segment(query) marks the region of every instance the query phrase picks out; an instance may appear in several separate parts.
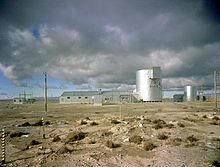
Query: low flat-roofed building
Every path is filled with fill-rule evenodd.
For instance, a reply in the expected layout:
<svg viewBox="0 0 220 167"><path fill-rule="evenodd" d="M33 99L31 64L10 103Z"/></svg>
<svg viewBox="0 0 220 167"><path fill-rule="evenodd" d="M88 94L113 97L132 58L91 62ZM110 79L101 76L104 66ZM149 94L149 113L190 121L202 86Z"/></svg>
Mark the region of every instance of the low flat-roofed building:
<svg viewBox="0 0 220 167"><path fill-rule="evenodd" d="M70 91L68 92L63 92L63 93L59 98L60 105L61 104L72 104L76 103L81 104L100 104L107 104L126 103L131 103L136 102L138 101L135 96L133 96L132 92L124 91Z"/></svg>

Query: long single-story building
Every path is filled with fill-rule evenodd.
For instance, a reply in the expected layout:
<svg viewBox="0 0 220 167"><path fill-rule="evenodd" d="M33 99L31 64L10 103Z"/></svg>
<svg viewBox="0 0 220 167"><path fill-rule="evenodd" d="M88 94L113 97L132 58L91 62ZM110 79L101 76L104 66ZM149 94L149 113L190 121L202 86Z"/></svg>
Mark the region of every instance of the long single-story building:
<svg viewBox="0 0 220 167"><path fill-rule="evenodd" d="M124 91L67 91L69 92L65 92L60 96L59 100L60 104L71 104L75 103L82 104L92 104L96 105L107 104L128 103L133 103L138 101L138 100L132 92Z"/></svg>

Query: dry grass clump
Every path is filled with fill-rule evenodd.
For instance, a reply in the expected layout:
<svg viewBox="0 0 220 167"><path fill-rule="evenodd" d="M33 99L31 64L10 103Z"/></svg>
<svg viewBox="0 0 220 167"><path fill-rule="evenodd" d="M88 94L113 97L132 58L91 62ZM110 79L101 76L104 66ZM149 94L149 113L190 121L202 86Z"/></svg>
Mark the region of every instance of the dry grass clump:
<svg viewBox="0 0 220 167"><path fill-rule="evenodd" d="M86 143L91 144L95 144L97 142L93 140L90 140Z"/></svg>
<svg viewBox="0 0 220 167"><path fill-rule="evenodd" d="M216 121L220 120L220 118L216 116L215 116L211 119L215 121Z"/></svg>
<svg viewBox="0 0 220 167"><path fill-rule="evenodd" d="M138 135L133 135L135 136L130 137L130 141L137 144L141 144L142 140L143 141L142 137Z"/></svg>
<svg viewBox="0 0 220 167"><path fill-rule="evenodd" d="M122 122L116 120L112 120L111 123L114 124L118 124Z"/></svg>
<svg viewBox="0 0 220 167"><path fill-rule="evenodd" d="M93 122L90 123L91 126L94 126L99 125L99 124L93 121Z"/></svg>
<svg viewBox="0 0 220 167"><path fill-rule="evenodd" d="M195 135L190 135L192 136L188 136L186 139L187 143L188 142L185 146L186 147L192 147L196 145L196 143L199 139L195 137L193 136Z"/></svg>
<svg viewBox="0 0 220 167"><path fill-rule="evenodd" d="M220 167L220 162L216 160L215 159L212 163L213 166L216 167Z"/></svg>
<svg viewBox="0 0 220 167"><path fill-rule="evenodd" d="M38 145L42 143L36 140L32 140L29 145L31 146L36 145Z"/></svg>
<svg viewBox="0 0 220 167"><path fill-rule="evenodd" d="M42 126L43 125L43 121L41 120L40 120L35 123L31 125L33 126Z"/></svg>
<svg viewBox="0 0 220 167"><path fill-rule="evenodd" d="M153 128L158 129L160 129L167 126L166 122L164 120L158 119L156 120L155 120L152 122L156 125L153 126Z"/></svg>
<svg viewBox="0 0 220 167"><path fill-rule="evenodd" d="M65 145L64 145L56 152L59 154L71 153L73 150L72 148L68 147Z"/></svg>
<svg viewBox="0 0 220 167"><path fill-rule="evenodd" d="M85 138L86 136L86 134L82 132L70 132L67 137L66 140L67 142L71 142L81 140Z"/></svg>
<svg viewBox="0 0 220 167"><path fill-rule="evenodd" d="M169 144L174 145L172 146L177 146L181 145L182 139L180 138L174 138L170 140Z"/></svg>
<svg viewBox="0 0 220 167"><path fill-rule="evenodd" d="M164 140L168 139L168 136L163 133L159 133L161 134L158 134L157 138L160 140Z"/></svg>
<svg viewBox="0 0 220 167"><path fill-rule="evenodd" d="M160 119L157 119L152 122L155 124L160 124L158 123L162 124L166 124L166 122L165 121Z"/></svg>
<svg viewBox="0 0 220 167"><path fill-rule="evenodd" d="M147 123L151 123L152 121L148 118L146 118L145 121Z"/></svg>
<svg viewBox="0 0 220 167"><path fill-rule="evenodd" d="M192 118L186 117L185 117L182 119L188 121L192 122L196 122L196 120Z"/></svg>
<svg viewBox="0 0 220 167"><path fill-rule="evenodd" d="M220 143L220 138L216 137L213 137L212 140L215 141L216 141Z"/></svg>
<svg viewBox="0 0 220 167"><path fill-rule="evenodd" d="M19 137L23 136L21 135L26 135L30 133L19 132L15 132L17 131L13 132L10 134L10 138Z"/></svg>
<svg viewBox="0 0 220 167"><path fill-rule="evenodd" d="M149 141L145 141L144 146L143 145L144 150L148 151L152 150L157 147L156 145Z"/></svg>
<svg viewBox="0 0 220 167"><path fill-rule="evenodd" d="M121 146L118 144L113 143L113 141L109 140L107 140L105 145L109 148L116 148Z"/></svg>
<svg viewBox="0 0 220 167"><path fill-rule="evenodd" d="M100 135L103 136L109 136L113 134L111 131L105 131Z"/></svg>
<svg viewBox="0 0 220 167"><path fill-rule="evenodd" d="M32 125L28 122L26 122L20 125L17 126L19 127L23 127L30 126Z"/></svg>
<svg viewBox="0 0 220 167"><path fill-rule="evenodd" d="M193 142L195 142L199 140L198 138L194 137L194 135L191 135L187 137L186 140L192 143Z"/></svg>
<svg viewBox="0 0 220 167"><path fill-rule="evenodd" d="M90 120L90 118L88 117L86 117L85 120Z"/></svg>
<svg viewBox="0 0 220 167"><path fill-rule="evenodd" d="M52 141L53 142L57 142L61 140L62 139L58 136L55 136Z"/></svg>
<svg viewBox="0 0 220 167"><path fill-rule="evenodd" d="M164 127L171 128L169 129L174 128L174 125L170 123L168 124Z"/></svg>
<svg viewBox="0 0 220 167"><path fill-rule="evenodd" d="M82 120L80 123L80 125L86 125L88 123L86 121Z"/></svg>
<svg viewBox="0 0 220 167"><path fill-rule="evenodd" d="M219 125L219 123L217 121L213 120L213 121L209 123L212 125Z"/></svg>
<svg viewBox="0 0 220 167"><path fill-rule="evenodd" d="M184 127L186 126L182 123L180 122L177 123L178 126L183 128Z"/></svg>

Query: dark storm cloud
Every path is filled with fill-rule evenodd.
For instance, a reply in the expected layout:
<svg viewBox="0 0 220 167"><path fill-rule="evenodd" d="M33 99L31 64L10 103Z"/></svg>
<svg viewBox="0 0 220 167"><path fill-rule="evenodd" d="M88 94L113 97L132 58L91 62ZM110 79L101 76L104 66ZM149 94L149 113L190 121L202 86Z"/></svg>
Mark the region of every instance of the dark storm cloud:
<svg viewBox="0 0 220 167"><path fill-rule="evenodd" d="M18 86L23 80L36 75L41 75L43 71L48 71L49 75L61 79L67 80L83 88L90 88L90 84L99 87L116 87L120 89L126 88L130 89L135 83L135 71L139 69L154 66L162 66L164 88L189 84L197 85L204 84L211 84L210 80L213 70L217 69L220 62L219 56L220 40L218 33L220 32L219 15L219 3L216 1L179 1L175 0L171 1L166 0L160 1L150 0L146 1L118 0L112 1L94 0L76 1L66 0L62 1L56 0L45 0L33 1L25 0L15 1L10 0L4 1L0 1L0 19L1 23L0 30L0 69L4 75L14 82Z"/></svg>

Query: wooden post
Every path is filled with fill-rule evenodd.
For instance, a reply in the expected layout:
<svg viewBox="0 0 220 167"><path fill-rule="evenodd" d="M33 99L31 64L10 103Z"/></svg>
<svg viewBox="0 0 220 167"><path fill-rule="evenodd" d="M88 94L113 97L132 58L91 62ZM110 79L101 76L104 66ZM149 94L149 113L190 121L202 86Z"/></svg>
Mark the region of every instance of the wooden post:
<svg viewBox="0 0 220 167"><path fill-rule="evenodd" d="M216 112L217 110L217 71L214 71L214 95L215 107Z"/></svg>
<svg viewBox="0 0 220 167"><path fill-rule="evenodd" d="M45 116L46 118L47 108L47 72L42 73L44 74L44 104L45 112ZM42 120L43 134L43 139L47 138L44 136L46 136L45 133L45 128L44 119L42 116Z"/></svg>

